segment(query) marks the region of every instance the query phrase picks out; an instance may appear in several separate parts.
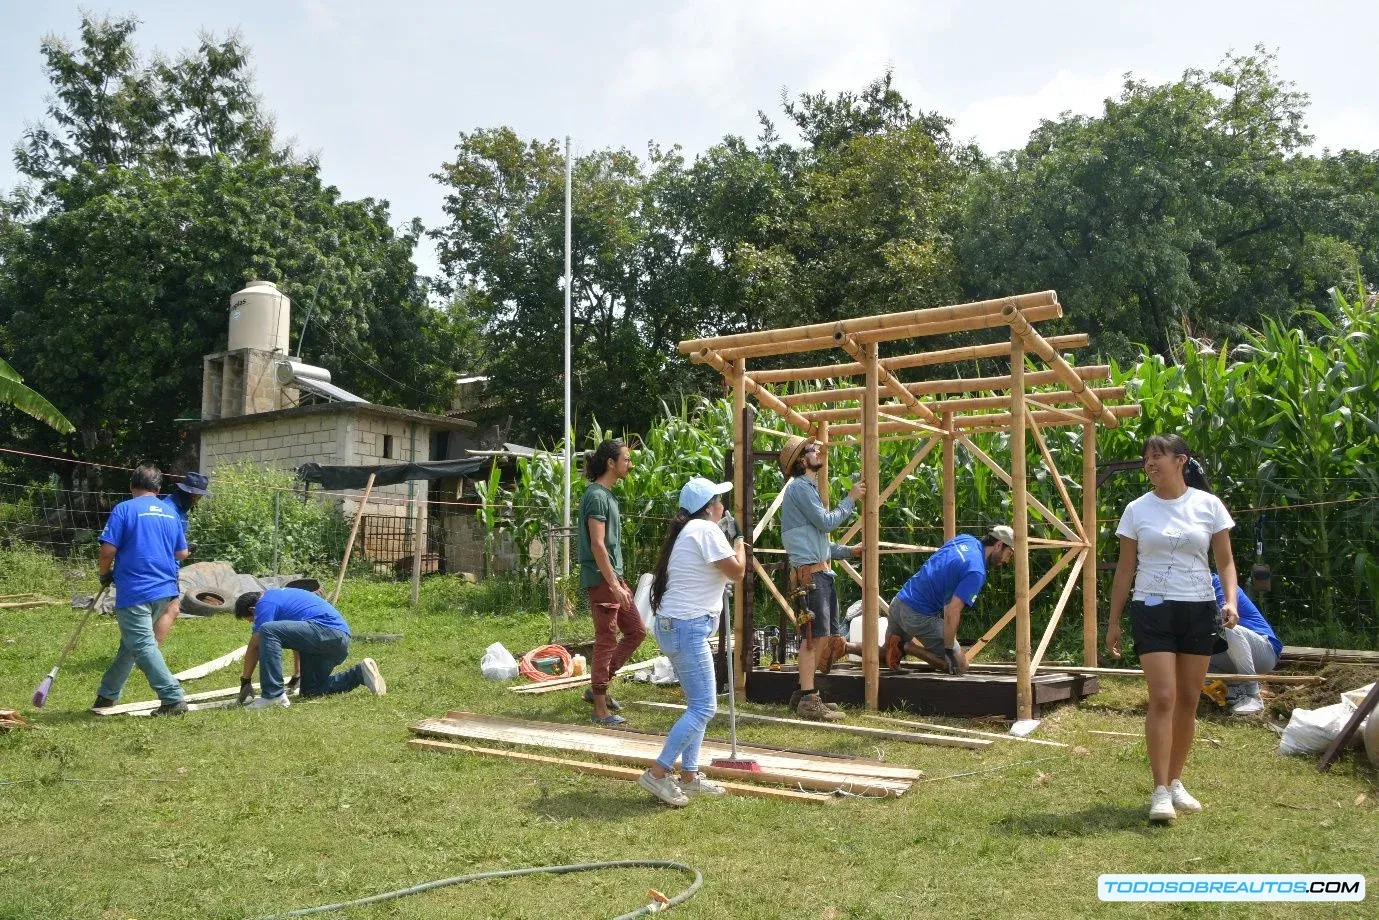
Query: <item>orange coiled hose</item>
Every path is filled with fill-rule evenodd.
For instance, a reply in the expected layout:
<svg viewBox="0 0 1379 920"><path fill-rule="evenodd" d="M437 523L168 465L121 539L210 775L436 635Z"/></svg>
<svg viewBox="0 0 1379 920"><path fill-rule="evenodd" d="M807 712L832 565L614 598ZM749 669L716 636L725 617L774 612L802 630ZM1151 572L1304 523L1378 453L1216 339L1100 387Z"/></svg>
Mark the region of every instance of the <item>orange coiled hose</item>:
<svg viewBox="0 0 1379 920"><path fill-rule="evenodd" d="M519 662L519 672L528 679L537 682L548 681L570 676L572 669L572 661L570 653L562 646L551 644L534 649L523 655ZM562 663L562 672L558 674L547 674L535 666L534 659L540 657L546 657L552 655L560 659Z"/></svg>

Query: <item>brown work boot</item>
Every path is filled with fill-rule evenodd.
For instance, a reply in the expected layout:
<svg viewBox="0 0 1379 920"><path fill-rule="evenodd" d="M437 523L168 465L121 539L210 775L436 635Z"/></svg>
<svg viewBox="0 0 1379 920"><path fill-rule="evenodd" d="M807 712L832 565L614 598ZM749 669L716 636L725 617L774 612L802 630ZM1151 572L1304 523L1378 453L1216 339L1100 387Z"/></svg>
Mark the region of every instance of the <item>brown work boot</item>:
<svg viewBox="0 0 1379 920"><path fill-rule="evenodd" d="M884 658L886 667L893 671L899 671L903 655L903 641L901 636L893 634L887 637L884 649Z"/></svg>
<svg viewBox="0 0 1379 920"><path fill-rule="evenodd" d="M788 707L791 712L796 712L798 703L805 692L797 688L792 693L789 699ZM825 709L836 712L839 709L838 704L831 702L824 702Z"/></svg>
<svg viewBox="0 0 1379 920"><path fill-rule="evenodd" d="M822 637L818 640L820 648L817 654L816 669L818 673L828 674L833 665L847 653L845 640L840 636L833 635Z"/></svg>
<svg viewBox="0 0 1379 920"><path fill-rule="evenodd" d="M816 691L802 695L795 709L796 714L801 718L807 720L828 722L841 720L845 718L842 713L829 709L824 703Z"/></svg>

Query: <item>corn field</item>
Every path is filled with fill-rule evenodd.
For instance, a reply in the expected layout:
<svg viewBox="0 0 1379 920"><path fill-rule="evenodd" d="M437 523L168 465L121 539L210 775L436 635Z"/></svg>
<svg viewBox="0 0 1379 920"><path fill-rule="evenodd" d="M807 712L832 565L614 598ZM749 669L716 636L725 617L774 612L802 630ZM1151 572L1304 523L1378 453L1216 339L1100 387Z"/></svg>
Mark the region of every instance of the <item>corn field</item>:
<svg viewBox="0 0 1379 920"><path fill-rule="evenodd" d="M1201 457L1214 487L1238 521L1232 536L1243 586L1254 562L1267 563L1273 574L1270 594L1256 599L1290 644L1379 647L1379 320L1373 299L1352 301L1337 293L1335 319L1311 312L1298 317L1312 332L1271 323L1244 341L1217 345L1187 339L1175 364L1149 354L1128 368L1112 365L1112 386L1125 386L1143 413L1099 434L1099 461L1137 461L1143 440L1154 432L1178 431ZM694 475L721 477L730 438L730 401L699 399L664 408L663 418L638 440L632 473L617 487L624 520L624 553L629 576L649 570L684 480ZM495 480L485 491L484 519L491 529L508 528L521 548L560 522L563 490L562 446L555 453L521 462L516 487L505 492ZM942 538L940 470L935 450L882 507L882 540L935 546ZM1010 493L991 471L958 448L956 493L959 530L977 532L1010 518ZM1100 561L1113 563L1118 549L1114 529L1124 506L1148 487L1136 470L1111 476L1099 490ZM1074 502L1080 502L1081 429L1050 427L1044 434ZM964 619L964 632L976 633L1002 613L1011 594L1010 569L994 571L983 604ZM844 495L852 473L860 468L860 448L841 445L830 449L831 494ZM1034 447L1029 458L1031 492L1053 509L1061 506L1051 475ZM891 593L922 563L921 557L883 555L882 586ZM755 514L763 514L782 482L775 464L757 464ZM903 466L920 442L888 441L881 443L882 480ZM973 440L1007 469L1010 445L1005 434L978 434ZM1071 618L1054 649L1079 647L1077 619ZM1036 600L1036 627L1057 593L1048 590ZM1031 533L1054 538L1059 535L1031 512ZM758 434L756 451L776 450L780 440ZM778 529L768 527L758 546L779 546ZM858 596L854 585L840 577L843 604ZM764 411L758 424L782 430L787 425ZM773 616L764 594L758 600L758 616ZM1032 564L1035 577L1051 562L1037 555ZM606 435L595 426L587 437L590 448ZM573 502L577 502L584 481L576 470ZM1101 597L1109 596L1109 572L1102 573ZM544 565L532 567L532 575L544 578Z"/></svg>

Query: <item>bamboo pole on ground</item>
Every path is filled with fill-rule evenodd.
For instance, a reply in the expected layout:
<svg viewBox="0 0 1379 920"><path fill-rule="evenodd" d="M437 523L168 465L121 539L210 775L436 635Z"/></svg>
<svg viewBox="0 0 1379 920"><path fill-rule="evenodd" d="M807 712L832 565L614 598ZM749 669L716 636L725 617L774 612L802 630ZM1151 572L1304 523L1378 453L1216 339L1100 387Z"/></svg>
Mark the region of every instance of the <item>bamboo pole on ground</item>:
<svg viewBox="0 0 1379 920"><path fill-rule="evenodd" d="M1010 352L1009 342L999 342L986 345L961 347L913 354L882 359L882 366L892 371L930 365L1008 356ZM865 375L865 368L859 361L845 364L757 371L751 373L752 378L761 384L814 380L822 380ZM1060 351L1086 347L1089 343L1089 337L1085 332L1051 337L1046 340Z"/></svg>
<svg viewBox="0 0 1379 920"><path fill-rule="evenodd" d="M331 598L332 605L337 604L360 525L375 481L376 473L370 472L364 492L359 504L345 550L336 585Z"/></svg>
<svg viewBox="0 0 1379 920"><path fill-rule="evenodd" d="M744 466L752 462L751 454L752 446L750 442L744 443L745 419L748 392L745 360L740 360L730 367L723 367L732 387L733 407L734 468L733 473L733 503L734 517L743 520L744 494ZM742 652L747 634L744 619L745 605L744 577L736 580L733 593L733 607L734 653L737 660L735 668L735 691L742 694L746 692L746 672L742 664L746 659Z"/></svg>
<svg viewBox="0 0 1379 920"><path fill-rule="evenodd" d="M880 593L879 526L880 496L879 471L879 445L877 441L877 407L881 374L876 344L862 346L859 357L866 366L866 396L863 419L862 469L865 492L863 499L863 615L862 656L864 675L864 701L867 711L877 711L879 704L878 598Z"/></svg>
<svg viewBox="0 0 1379 920"><path fill-rule="evenodd" d="M1096 466L1096 429L1094 423L1088 422L1083 425L1082 445L1083 449L1083 492L1082 497L1083 507L1082 518L1084 539L1087 543L1087 559L1082 572L1083 616L1083 664L1094 667L1098 662L1098 586L1097 582L1098 540Z"/></svg>
<svg viewBox="0 0 1379 920"><path fill-rule="evenodd" d="M678 350L686 354L706 347L716 351L726 348L765 343L776 343L802 339L831 339L835 331L841 330L846 333L914 325L942 319L999 313L1007 304L1018 310L1039 306L1056 305L1058 301L1055 291L1043 291L977 302L856 318L847 320L682 341L678 345Z"/></svg>
<svg viewBox="0 0 1379 920"><path fill-rule="evenodd" d="M1030 667L1030 620L1028 523L1026 451L1026 420L1024 369L1024 340L1012 331L1011 367L1012 385L1009 411L1013 418L1010 441L1011 459L1013 522L1016 543L1014 563L1015 569L1016 644L1017 680L1016 695L1018 719L1031 719L1033 714L1032 674Z"/></svg>
<svg viewBox="0 0 1379 920"><path fill-rule="evenodd" d="M1079 553L1066 579L1063 590L1053 610L1039 644L1032 657L1030 668L1031 672L1036 672L1056 630L1057 625L1071 596L1072 592L1078 581L1078 577L1086 559L1085 550Z"/></svg>
<svg viewBox="0 0 1379 920"><path fill-rule="evenodd" d="M998 375L987 377L942 379L903 384L905 391L917 396L930 396L989 391L1012 390L1011 375ZM811 391L783 396L779 400L787 406L808 405L860 401L865 394L865 387L854 386ZM1066 384L1065 379L1052 369L1025 374L1026 387ZM1110 365L1086 365L1071 369L1078 377L1079 381L1109 379L1111 371Z"/></svg>
<svg viewBox="0 0 1379 920"><path fill-rule="evenodd" d="M1023 347L1038 354L1050 368L1057 372L1070 389L1079 395L1079 399L1091 414L1097 417L1101 423L1113 428L1118 426L1118 419L1109 412L1098 397L1087 389L1073 367L1066 362L1033 327L1018 309L1009 306L1003 310L1003 315L1011 325L1012 334L1020 339Z"/></svg>
<svg viewBox="0 0 1379 920"><path fill-rule="evenodd" d="M954 416L950 413L944 413L942 417L945 433L942 452L942 506L944 543L956 537L956 492L955 471Z"/></svg>

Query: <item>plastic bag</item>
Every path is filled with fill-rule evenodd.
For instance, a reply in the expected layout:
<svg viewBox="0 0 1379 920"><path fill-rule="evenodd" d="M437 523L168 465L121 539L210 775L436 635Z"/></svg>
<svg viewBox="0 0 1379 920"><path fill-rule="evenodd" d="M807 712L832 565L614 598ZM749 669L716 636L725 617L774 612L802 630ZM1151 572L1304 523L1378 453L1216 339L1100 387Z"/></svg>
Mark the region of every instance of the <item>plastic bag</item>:
<svg viewBox="0 0 1379 920"><path fill-rule="evenodd" d="M481 660L480 668L484 677L493 680L509 680L517 677L519 672L518 663L509 651L500 642L495 642L487 648Z"/></svg>
<svg viewBox="0 0 1379 920"><path fill-rule="evenodd" d="M1341 702L1314 710L1298 708L1294 710L1280 741L1279 752L1285 754L1315 755L1321 753L1337 738L1356 707L1343 697Z"/></svg>
<svg viewBox="0 0 1379 920"><path fill-rule="evenodd" d="M653 573L644 573L638 580L634 596L634 602L639 612L644 628L650 631L653 615L651 599L654 576Z"/></svg>

